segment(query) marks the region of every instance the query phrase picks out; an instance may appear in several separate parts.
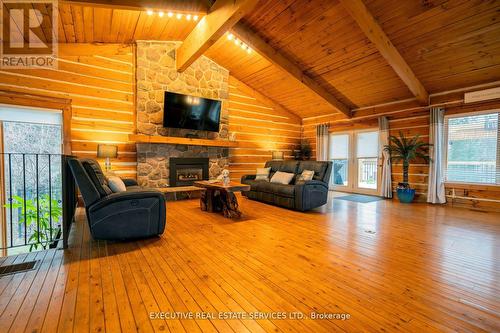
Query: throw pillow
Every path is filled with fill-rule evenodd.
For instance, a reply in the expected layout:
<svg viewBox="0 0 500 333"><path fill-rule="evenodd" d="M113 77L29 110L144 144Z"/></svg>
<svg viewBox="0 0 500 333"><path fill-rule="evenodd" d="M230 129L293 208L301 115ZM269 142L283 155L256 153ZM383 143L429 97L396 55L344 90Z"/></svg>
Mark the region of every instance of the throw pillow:
<svg viewBox="0 0 500 333"><path fill-rule="evenodd" d="M292 180L295 175L294 173L289 173L285 172L277 171L273 176L270 181L272 183L276 183L288 185Z"/></svg>
<svg viewBox="0 0 500 333"><path fill-rule="evenodd" d="M108 184L108 185L113 192L113 193L117 193L126 191L126 187L124 183L120 177L115 176L111 176L107 178Z"/></svg>
<svg viewBox="0 0 500 333"><path fill-rule="evenodd" d="M297 181L307 181L312 180L314 175L314 171L310 170L303 170L303 171L299 177L298 177Z"/></svg>
<svg viewBox="0 0 500 333"><path fill-rule="evenodd" d="M257 168L256 176L255 180L262 180L269 181L269 174L271 169L270 167L268 168Z"/></svg>

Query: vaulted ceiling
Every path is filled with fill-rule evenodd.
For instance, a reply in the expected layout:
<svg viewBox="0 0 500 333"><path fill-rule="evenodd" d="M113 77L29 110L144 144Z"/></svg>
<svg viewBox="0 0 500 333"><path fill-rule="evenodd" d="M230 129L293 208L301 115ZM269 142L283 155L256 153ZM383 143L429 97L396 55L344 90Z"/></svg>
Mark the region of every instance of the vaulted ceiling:
<svg viewBox="0 0 500 333"><path fill-rule="evenodd" d="M396 72L395 67L373 42L341 1L333 0L260 0L254 8L239 21L238 26L252 33L301 72L308 80L295 79L281 67L255 51L248 53L223 36L204 53L230 71L233 76L302 118L339 112L323 95L330 95L350 109L394 101L416 98L415 94ZM493 0L363 0L364 5L395 48L412 73L429 94L500 80L500 2ZM144 7L137 11L126 7L91 7L65 2L60 4L59 29L59 41L68 43L91 42L127 43L147 39L183 41L200 21L147 14ZM191 11L202 17L211 3L207 1L178 1L173 1L183 13ZM310 90L311 82L318 86Z"/></svg>
<svg viewBox="0 0 500 333"><path fill-rule="evenodd" d="M327 0L307 1L290 0L286 1L261 1L253 12L241 21L264 39L279 52L295 62L311 77L346 104L352 107L360 107L410 98L414 98L411 92L341 4L337 1ZM430 1L364 0L366 6L429 93L444 91L499 80L500 76L500 1ZM255 89L263 91L291 110L305 117L321 114L328 111L329 106L293 85L274 68L253 54L245 55L230 49L227 40L220 40L207 54L227 67L233 75ZM318 102L309 104L309 98Z"/></svg>

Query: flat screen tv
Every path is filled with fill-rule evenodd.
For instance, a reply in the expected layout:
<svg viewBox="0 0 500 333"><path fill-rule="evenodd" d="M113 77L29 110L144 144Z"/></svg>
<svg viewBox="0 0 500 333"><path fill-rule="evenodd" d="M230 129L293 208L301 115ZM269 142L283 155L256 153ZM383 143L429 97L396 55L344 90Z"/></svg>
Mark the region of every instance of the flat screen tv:
<svg viewBox="0 0 500 333"><path fill-rule="evenodd" d="M218 132L220 119L221 101L193 96L169 92L165 92L164 105L164 127L200 130Z"/></svg>

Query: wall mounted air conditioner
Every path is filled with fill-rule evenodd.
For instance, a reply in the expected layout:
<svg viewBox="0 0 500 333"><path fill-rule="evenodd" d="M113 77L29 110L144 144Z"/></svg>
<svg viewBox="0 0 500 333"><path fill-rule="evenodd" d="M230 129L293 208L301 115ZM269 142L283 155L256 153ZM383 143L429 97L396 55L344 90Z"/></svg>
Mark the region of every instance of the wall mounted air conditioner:
<svg viewBox="0 0 500 333"><path fill-rule="evenodd" d="M500 87L494 87L496 88L492 88L478 91L464 93L464 103L471 103L490 100L496 99L500 99Z"/></svg>

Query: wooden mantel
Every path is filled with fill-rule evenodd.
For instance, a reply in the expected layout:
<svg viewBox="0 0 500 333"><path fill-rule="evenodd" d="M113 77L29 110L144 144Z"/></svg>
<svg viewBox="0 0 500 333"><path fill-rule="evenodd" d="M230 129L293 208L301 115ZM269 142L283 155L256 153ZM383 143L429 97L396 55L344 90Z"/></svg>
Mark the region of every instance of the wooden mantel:
<svg viewBox="0 0 500 333"><path fill-rule="evenodd" d="M232 141L220 140L188 138L176 137L159 136L157 135L153 136L137 134L129 134L129 140L138 143L154 143L173 144L188 145L205 146L228 147L235 147L238 145L237 142Z"/></svg>

